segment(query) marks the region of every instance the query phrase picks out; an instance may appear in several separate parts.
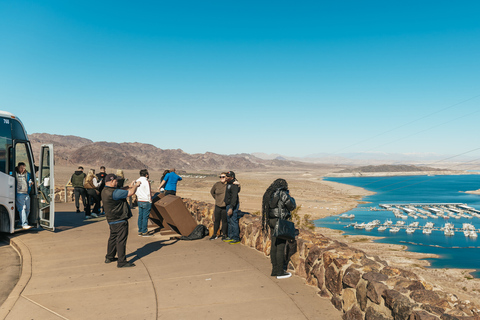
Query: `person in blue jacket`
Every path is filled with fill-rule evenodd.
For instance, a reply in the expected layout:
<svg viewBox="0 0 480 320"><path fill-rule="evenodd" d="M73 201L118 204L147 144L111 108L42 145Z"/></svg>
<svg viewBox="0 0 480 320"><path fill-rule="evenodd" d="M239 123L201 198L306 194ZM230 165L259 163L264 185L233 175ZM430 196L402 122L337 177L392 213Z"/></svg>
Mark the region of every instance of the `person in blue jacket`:
<svg viewBox="0 0 480 320"><path fill-rule="evenodd" d="M182 180L182 178L177 174L176 173L176 169L172 168L169 173L167 173L163 179L163 180L160 185L159 190L164 186L165 191L165 195L176 195L177 183L177 182Z"/></svg>
<svg viewBox="0 0 480 320"><path fill-rule="evenodd" d="M31 178L31 174L26 170L26 166L24 162L19 162L16 171L17 188L16 191L16 207L19 213L21 226L24 229L29 229L33 226L28 225L28 218L30 211L30 198L29 196L33 182Z"/></svg>

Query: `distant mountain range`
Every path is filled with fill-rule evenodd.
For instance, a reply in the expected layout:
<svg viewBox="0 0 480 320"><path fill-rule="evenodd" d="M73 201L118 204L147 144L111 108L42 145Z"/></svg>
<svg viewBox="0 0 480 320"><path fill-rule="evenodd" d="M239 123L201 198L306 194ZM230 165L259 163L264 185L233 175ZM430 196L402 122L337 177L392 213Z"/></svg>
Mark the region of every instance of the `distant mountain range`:
<svg viewBox="0 0 480 320"><path fill-rule="evenodd" d="M87 165L97 167L103 165L110 168L135 169L147 168L154 170L162 170L174 167L179 170L190 172L232 170L260 170L272 168L295 169L311 169L320 168L338 172L343 169L349 169L360 166L377 166L370 169L380 173L384 168L378 165L408 165L442 167L449 167L446 163L442 162L437 165L431 164L446 158L446 155L428 154L398 154L372 153L314 154L304 157L290 157L279 154L267 154L263 153L224 155L208 152L201 154L189 154L180 149L161 149L149 144L135 142L131 143L96 142L82 137L57 135L42 133L28 135L36 156L39 152L40 145L50 143L54 144L56 165ZM453 169L463 169L457 166Z"/></svg>
<svg viewBox="0 0 480 320"><path fill-rule="evenodd" d="M340 153L336 154L322 153L311 154L304 157L290 157L278 154L252 153L252 155L262 159L283 159L291 161L295 161L322 164L333 164L351 166L378 165L383 164L404 164L427 165L431 165L435 162L449 158L451 156L432 153L391 153L369 152L363 153ZM457 157L453 160L461 162L472 160L472 158L464 157ZM440 164L445 166L445 163Z"/></svg>
<svg viewBox="0 0 480 320"><path fill-rule="evenodd" d="M110 168L135 169L141 169L146 168L154 170L162 170L174 167L179 170L191 172L200 171L245 170L255 170L280 167L300 168L315 167L319 165L304 162L274 159L261 159L249 154L224 155L208 152L201 154L189 154L179 149L160 149L150 144L134 143L95 142L81 137L56 135L44 133L36 133L28 135L35 155L39 154L40 146L44 144L54 144L55 161L57 165L90 165L96 167L103 165Z"/></svg>

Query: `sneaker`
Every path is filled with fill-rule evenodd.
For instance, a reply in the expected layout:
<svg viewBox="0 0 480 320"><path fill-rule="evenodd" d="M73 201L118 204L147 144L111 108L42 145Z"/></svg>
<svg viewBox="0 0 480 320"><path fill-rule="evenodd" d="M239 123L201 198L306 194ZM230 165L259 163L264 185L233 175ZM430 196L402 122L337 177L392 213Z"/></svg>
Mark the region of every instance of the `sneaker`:
<svg viewBox="0 0 480 320"><path fill-rule="evenodd" d="M98 218L98 215L94 213L93 214L92 212L91 217L96 218Z"/></svg>
<svg viewBox="0 0 480 320"><path fill-rule="evenodd" d="M215 235L211 237L210 236L209 240L215 240L219 237L217 236L215 236Z"/></svg>
<svg viewBox="0 0 480 320"><path fill-rule="evenodd" d="M288 278L292 276L292 274L288 272L283 272L283 274L282 275L278 275L277 278L278 279L284 279Z"/></svg>
<svg viewBox="0 0 480 320"><path fill-rule="evenodd" d="M86 217L85 215L85 220L91 219L93 217L89 215L87 215Z"/></svg>
<svg viewBox="0 0 480 320"><path fill-rule="evenodd" d="M110 259L106 258L105 263L107 264L118 260L118 258L116 258Z"/></svg>
<svg viewBox="0 0 480 320"><path fill-rule="evenodd" d="M33 227L29 225L25 225L21 227L23 228L21 229L27 230L32 228Z"/></svg>
<svg viewBox="0 0 480 320"><path fill-rule="evenodd" d="M130 262L127 262L126 264L119 266L121 265L117 265L117 268L122 268L135 267L135 264Z"/></svg>
<svg viewBox="0 0 480 320"><path fill-rule="evenodd" d="M222 240L225 242L230 242L234 240L228 237L226 237L226 238Z"/></svg>
<svg viewBox="0 0 480 320"><path fill-rule="evenodd" d="M230 244L237 244L241 242L240 240L234 240L230 241Z"/></svg>
<svg viewBox="0 0 480 320"><path fill-rule="evenodd" d="M142 236L143 233L142 232L138 232L138 236Z"/></svg>
<svg viewBox="0 0 480 320"><path fill-rule="evenodd" d="M142 233L142 237L152 237L153 235L154 234L146 233Z"/></svg>

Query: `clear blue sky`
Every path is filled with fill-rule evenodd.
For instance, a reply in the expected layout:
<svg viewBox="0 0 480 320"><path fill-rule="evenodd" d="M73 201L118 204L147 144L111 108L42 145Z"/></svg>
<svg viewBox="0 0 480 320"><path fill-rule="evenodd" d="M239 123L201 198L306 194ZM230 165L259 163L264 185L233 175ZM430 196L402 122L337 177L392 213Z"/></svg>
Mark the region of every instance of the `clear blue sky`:
<svg viewBox="0 0 480 320"><path fill-rule="evenodd" d="M324 152L379 152L456 154L480 147L480 2L476 1L256 1L17 1L0 1L0 109L14 113L22 119L29 133L41 132L79 136L98 141L150 143L161 148L180 148L189 153L215 152L224 154L262 152L298 156Z"/></svg>

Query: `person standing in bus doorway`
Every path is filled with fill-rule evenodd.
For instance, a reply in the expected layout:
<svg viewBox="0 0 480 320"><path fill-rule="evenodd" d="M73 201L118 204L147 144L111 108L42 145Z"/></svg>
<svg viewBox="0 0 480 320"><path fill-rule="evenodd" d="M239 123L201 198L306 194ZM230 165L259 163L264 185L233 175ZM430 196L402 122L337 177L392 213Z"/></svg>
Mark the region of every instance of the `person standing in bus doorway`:
<svg viewBox="0 0 480 320"><path fill-rule="evenodd" d="M177 182L182 180L182 178L177 174L176 173L176 169L172 168L169 173L166 174L164 178L159 187L159 191L165 184L165 195L176 195Z"/></svg>
<svg viewBox="0 0 480 320"><path fill-rule="evenodd" d="M126 260L126 244L128 236L128 219L132 217L131 210L126 199L134 194L141 182L137 181L133 181L130 185L128 190L120 189L117 188L117 176L114 174L108 174L105 178L105 187L102 192L101 195L105 210L107 221L109 225L110 231L107 247L107 253L105 257L105 263L109 263L117 261L117 268L134 267L135 264ZM116 254L119 259L115 258Z"/></svg>
<svg viewBox="0 0 480 320"><path fill-rule="evenodd" d="M80 212L79 207L79 198L81 197L84 208L86 220L91 218L90 211L90 206L89 201L86 190L84 186L86 175L83 171L83 167L79 166L77 171L75 171L70 180L73 187L74 187L74 191L76 211L78 213Z"/></svg>
<svg viewBox="0 0 480 320"><path fill-rule="evenodd" d="M16 171L17 188L16 191L16 206L20 216L21 227L26 230L32 228L28 223L28 218L30 211L30 198L29 196L33 182L31 179L31 176L29 172L27 172L25 163L19 161Z"/></svg>

